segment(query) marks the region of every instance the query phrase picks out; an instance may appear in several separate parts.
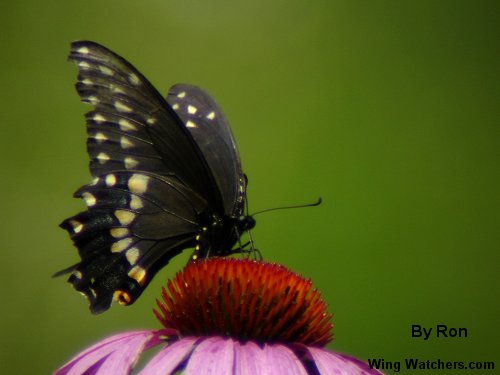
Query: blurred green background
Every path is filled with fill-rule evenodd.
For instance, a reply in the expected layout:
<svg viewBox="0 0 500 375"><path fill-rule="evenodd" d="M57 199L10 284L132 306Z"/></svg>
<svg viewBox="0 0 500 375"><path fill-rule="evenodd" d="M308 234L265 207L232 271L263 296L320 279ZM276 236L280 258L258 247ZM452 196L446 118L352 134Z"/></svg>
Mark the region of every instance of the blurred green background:
<svg viewBox="0 0 500 375"><path fill-rule="evenodd" d="M0 366L4 374L49 374L79 350L109 334L130 329L159 327L150 310L163 282L184 265L189 252L177 258L161 272L136 304L127 308L115 306L100 317L89 314L86 301L62 279L52 279L50 274L75 262L79 258L66 233L57 227L61 220L83 209L83 203L71 197L74 190L89 181L83 113L91 108L80 103L74 88L76 67L66 62L70 42L81 38L97 41L121 54L142 71L163 94L176 82L196 83L213 94L231 122L249 181L250 212L276 206L311 202L322 195L324 202L320 207L269 213L259 216L254 238L267 260L280 262L312 279L327 300L334 315L336 339L328 348L364 358L380 357L390 361L412 358L466 361L499 360L500 321L499 264L499 166L500 158L499 1L466 1L252 1L105 1L65 2L29 0L3 3L0 15L0 95L1 123L0 152L3 163L0 187L2 205ZM411 339L411 325L467 327L470 336L465 339Z"/></svg>

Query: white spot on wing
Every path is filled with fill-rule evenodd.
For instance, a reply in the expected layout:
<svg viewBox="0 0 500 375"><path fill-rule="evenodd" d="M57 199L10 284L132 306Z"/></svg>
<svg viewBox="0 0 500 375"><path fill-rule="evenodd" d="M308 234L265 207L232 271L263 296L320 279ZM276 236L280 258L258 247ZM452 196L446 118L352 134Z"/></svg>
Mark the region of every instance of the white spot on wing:
<svg viewBox="0 0 500 375"><path fill-rule="evenodd" d="M73 228L74 233L80 233L83 228L83 224L75 220L70 220L70 224Z"/></svg>
<svg viewBox="0 0 500 375"><path fill-rule="evenodd" d="M136 131L137 129L137 128L134 124L127 120L122 118L118 122L118 124L121 130L125 131L129 131L131 130Z"/></svg>
<svg viewBox="0 0 500 375"><path fill-rule="evenodd" d="M92 119L97 123L100 124L106 121L106 119L102 114L96 113L93 117Z"/></svg>
<svg viewBox="0 0 500 375"><path fill-rule="evenodd" d="M88 48L89 47L82 46L84 47L81 47L78 49L77 50L78 53L84 54L88 54L90 52Z"/></svg>
<svg viewBox="0 0 500 375"><path fill-rule="evenodd" d="M133 240L132 238L128 237L115 242L111 247L111 252L115 253L124 251L126 249L132 244Z"/></svg>
<svg viewBox="0 0 500 375"><path fill-rule="evenodd" d="M129 230L126 228L112 228L110 231L111 236L115 238L122 238L128 235L129 234Z"/></svg>
<svg viewBox="0 0 500 375"><path fill-rule="evenodd" d="M76 64L82 69L87 70L91 68L89 67L91 67L89 63L85 61L81 61Z"/></svg>
<svg viewBox="0 0 500 375"><path fill-rule="evenodd" d="M106 185L109 187L111 187L115 185L116 183L116 178L114 174L110 174L106 176L105 181Z"/></svg>
<svg viewBox="0 0 500 375"><path fill-rule="evenodd" d="M146 270L143 268L139 266L135 266L128 272L128 276L134 279L135 280L142 286L145 284L146 280Z"/></svg>
<svg viewBox="0 0 500 375"><path fill-rule="evenodd" d="M86 98L87 101L93 105L97 105L99 103L99 99L95 96L90 96Z"/></svg>
<svg viewBox="0 0 500 375"><path fill-rule="evenodd" d="M195 114L197 112L197 108L196 107L192 105L188 105L187 108L188 113L191 114Z"/></svg>
<svg viewBox="0 0 500 375"><path fill-rule="evenodd" d="M180 104L176 103L172 105L172 107L175 111L176 110L179 108L179 105Z"/></svg>
<svg viewBox="0 0 500 375"><path fill-rule="evenodd" d="M129 80L132 84L137 85L140 83L139 77L134 73L130 73L129 76Z"/></svg>
<svg viewBox="0 0 500 375"><path fill-rule="evenodd" d="M129 156L127 156L126 158L125 156L124 162L126 169L131 169L136 167L139 163L137 160Z"/></svg>
<svg viewBox="0 0 500 375"><path fill-rule="evenodd" d="M215 113L216 112L212 111L210 113L206 115L206 118L210 120L213 120L215 117Z"/></svg>
<svg viewBox="0 0 500 375"><path fill-rule="evenodd" d="M154 117L150 117L147 119L147 123L150 125L154 125L156 123L156 119Z"/></svg>
<svg viewBox="0 0 500 375"><path fill-rule="evenodd" d="M130 208L134 210L138 210L144 207L144 205L141 198L135 195L132 195L130 201Z"/></svg>
<svg viewBox="0 0 500 375"><path fill-rule="evenodd" d="M100 132L96 133L93 137L94 139L100 143L104 142L104 141L108 140L108 139L105 134L104 134Z"/></svg>
<svg viewBox="0 0 500 375"><path fill-rule="evenodd" d="M110 156L105 153L102 152L97 155L97 158L100 164L104 164L108 161L110 160Z"/></svg>
<svg viewBox="0 0 500 375"><path fill-rule="evenodd" d="M96 204L96 199L94 195L89 192L83 192L82 197L88 207L92 207L93 206Z"/></svg>
<svg viewBox="0 0 500 375"><path fill-rule="evenodd" d="M126 226L130 224L135 218L136 215L132 212L125 210L116 210L114 213L115 217L117 218L121 225Z"/></svg>
<svg viewBox="0 0 500 375"><path fill-rule="evenodd" d="M136 193L139 194L144 193L147 189L148 187L149 177L145 175L139 174L135 174L129 179L128 184L129 189L132 193Z"/></svg>
<svg viewBox="0 0 500 375"><path fill-rule="evenodd" d="M114 107L115 107L117 111L122 112L132 112L132 108L123 103L119 101L115 101L114 103Z"/></svg>
<svg viewBox="0 0 500 375"><path fill-rule="evenodd" d="M120 139L120 144L123 149L126 149L134 146L133 142L130 141L127 137L123 136Z"/></svg>
<svg viewBox="0 0 500 375"><path fill-rule="evenodd" d="M86 78L82 80L81 79L81 83L83 83L85 85L92 85L93 83L93 81L89 80L91 79Z"/></svg>
<svg viewBox="0 0 500 375"><path fill-rule="evenodd" d="M130 264L130 265L134 265L137 261L139 257L140 253L138 248L134 247L133 247L128 250L127 251L125 255L127 260Z"/></svg>
<svg viewBox="0 0 500 375"><path fill-rule="evenodd" d="M198 126L193 122L189 120L186 123L186 127L190 128L194 128Z"/></svg>
<svg viewBox="0 0 500 375"><path fill-rule="evenodd" d="M104 66L100 65L102 66L99 66L99 70L104 74L110 76L114 75L113 74L113 71L108 67Z"/></svg>
<svg viewBox="0 0 500 375"><path fill-rule="evenodd" d="M186 93L187 92L183 91L178 94L177 95L178 98L184 98L186 95Z"/></svg>
<svg viewBox="0 0 500 375"><path fill-rule="evenodd" d="M113 84L111 85L110 86L111 90L115 93L119 93L124 94L125 92L120 86Z"/></svg>
<svg viewBox="0 0 500 375"><path fill-rule="evenodd" d="M94 177L91 182L90 185L94 186L98 184L99 183L99 179L98 177Z"/></svg>

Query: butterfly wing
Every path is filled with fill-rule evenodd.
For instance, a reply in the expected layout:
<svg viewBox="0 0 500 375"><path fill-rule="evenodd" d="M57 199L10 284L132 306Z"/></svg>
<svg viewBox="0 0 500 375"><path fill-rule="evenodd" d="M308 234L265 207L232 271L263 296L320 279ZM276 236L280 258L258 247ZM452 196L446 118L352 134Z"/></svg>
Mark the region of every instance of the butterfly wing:
<svg viewBox="0 0 500 375"><path fill-rule="evenodd" d="M177 84L170 88L167 98L168 102L182 120L200 148L213 175L218 188L222 195L225 213L230 217L237 218L243 214L246 194L246 185L236 144L228 123L221 109L210 95L198 87L185 84Z"/></svg>
<svg viewBox="0 0 500 375"><path fill-rule="evenodd" d="M72 44L69 59L77 64L79 71L76 87L82 101L89 103L95 108L86 115L88 139L87 145L93 182L80 188L74 195L87 203L87 210L64 221L60 226L68 231L81 256L81 262L67 270L72 272L69 281L88 298L92 313L99 313L108 309L113 299L125 304L134 302L158 270L185 248L194 245L196 235L201 229L198 223L198 215L207 209L224 213L224 206L218 186L198 145L178 116L145 77L124 59L102 46L93 42L81 41Z"/></svg>
<svg viewBox="0 0 500 375"><path fill-rule="evenodd" d="M179 118L165 100L141 73L121 57L104 47L94 42L82 41L72 43L69 59L77 64L79 72L76 88L82 101L94 105L94 111L87 113L88 148L92 176L99 176L112 170L123 169L147 170L162 175L172 175L199 193L214 206L221 206L221 197L207 164L197 144ZM223 207L214 207L219 210Z"/></svg>

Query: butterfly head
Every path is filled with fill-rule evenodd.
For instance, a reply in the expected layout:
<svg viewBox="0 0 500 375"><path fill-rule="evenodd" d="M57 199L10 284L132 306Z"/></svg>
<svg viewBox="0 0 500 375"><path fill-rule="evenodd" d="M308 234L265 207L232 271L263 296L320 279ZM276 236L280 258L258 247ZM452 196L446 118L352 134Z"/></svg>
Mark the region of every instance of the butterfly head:
<svg viewBox="0 0 500 375"><path fill-rule="evenodd" d="M237 225L240 232L248 231L254 228L256 224L256 223L255 219L251 216L247 216L241 215L237 220Z"/></svg>

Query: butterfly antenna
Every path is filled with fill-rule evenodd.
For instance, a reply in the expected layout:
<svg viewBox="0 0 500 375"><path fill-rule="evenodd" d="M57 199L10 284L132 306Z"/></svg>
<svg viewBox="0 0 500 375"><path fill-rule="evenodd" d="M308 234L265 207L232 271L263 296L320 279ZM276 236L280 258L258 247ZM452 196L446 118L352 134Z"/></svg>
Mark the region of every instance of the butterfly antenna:
<svg viewBox="0 0 500 375"><path fill-rule="evenodd" d="M320 196L317 201L313 203L298 205L276 207L262 210L252 214L252 217L256 215L261 213L273 211L285 209L293 209L298 208L313 207L318 206L322 203L322 199Z"/></svg>

